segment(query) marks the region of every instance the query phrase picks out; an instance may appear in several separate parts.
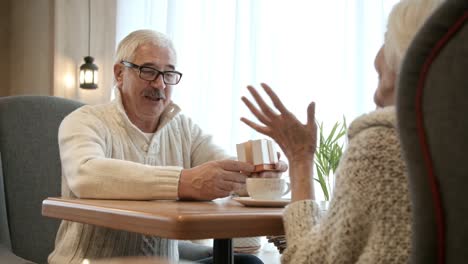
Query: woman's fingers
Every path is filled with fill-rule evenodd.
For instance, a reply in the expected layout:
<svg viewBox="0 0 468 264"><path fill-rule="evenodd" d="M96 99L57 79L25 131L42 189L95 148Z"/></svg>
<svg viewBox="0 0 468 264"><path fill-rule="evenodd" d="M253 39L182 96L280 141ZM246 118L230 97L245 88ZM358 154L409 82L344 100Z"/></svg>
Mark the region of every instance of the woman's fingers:
<svg viewBox="0 0 468 264"><path fill-rule="evenodd" d="M271 136L270 129L268 127L264 127L257 124L243 117L240 120L258 132L268 136Z"/></svg>
<svg viewBox="0 0 468 264"><path fill-rule="evenodd" d="M276 115L272 109L268 106L260 95L254 87L249 85L247 88L252 95L255 100L263 112L268 118Z"/></svg>
<svg viewBox="0 0 468 264"><path fill-rule="evenodd" d="M261 85L272 101L274 105L279 111L281 114L285 114L289 112L283 104L279 98L276 94L267 84L263 83L261 83Z"/></svg>
<svg viewBox="0 0 468 264"><path fill-rule="evenodd" d="M271 121L259 110L245 97L241 97L241 99L244 103L254 115L259 120L266 125Z"/></svg>
<svg viewBox="0 0 468 264"><path fill-rule="evenodd" d="M315 125L315 102L311 102L308 107L307 112L307 116L308 120L307 124L308 126Z"/></svg>

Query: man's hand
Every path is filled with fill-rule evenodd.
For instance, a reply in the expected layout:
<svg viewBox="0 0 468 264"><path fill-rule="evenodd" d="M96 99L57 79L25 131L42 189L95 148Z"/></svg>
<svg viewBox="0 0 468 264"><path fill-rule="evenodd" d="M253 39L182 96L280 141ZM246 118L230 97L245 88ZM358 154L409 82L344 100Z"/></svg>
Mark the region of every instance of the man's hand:
<svg viewBox="0 0 468 264"><path fill-rule="evenodd" d="M200 200L211 200L224 197L229 196L231 192L240 189L244 186L247 176L245 175L252 173L254 170L254 166L248 163L231 160L223 160L219 161L211 161L190 169L182 170L179 182L179 189L178 193L179 199Z"/></svg>
<svg viewBox="0 0 468 264"><path fill-rule="evenodd" d="M287 171L288 167L288 166L284 161L280 160L275 164L275 170L262 171L262 172L252 174L252 177L267 178L279 178L281 177L283 172Z"/></svg>

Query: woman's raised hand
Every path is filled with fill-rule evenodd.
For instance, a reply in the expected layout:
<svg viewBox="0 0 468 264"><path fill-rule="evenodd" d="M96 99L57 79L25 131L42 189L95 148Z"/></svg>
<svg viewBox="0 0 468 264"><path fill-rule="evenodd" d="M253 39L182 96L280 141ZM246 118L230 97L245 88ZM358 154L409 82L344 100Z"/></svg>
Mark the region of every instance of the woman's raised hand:
<svg viewBox="0 0 468 264"><path fill-rule="evenodd" d="M302 124L292 113L287 110L281 101L271 88L263 82L261 85L272 101L274 106L279 112L277 113L266 103L253 86L246 87L250 92L255 100L259 108L249 101L246 97L242 97L242 100L254 115L264 126L258 124L243 117L242 116L241 121L260 133L270 137L278 143L290 162L306 160L312 161L315 153L317 137L317 127L315 121L315 103L311 102L308 107L307 112L308 116L306 124Z"/></svg>

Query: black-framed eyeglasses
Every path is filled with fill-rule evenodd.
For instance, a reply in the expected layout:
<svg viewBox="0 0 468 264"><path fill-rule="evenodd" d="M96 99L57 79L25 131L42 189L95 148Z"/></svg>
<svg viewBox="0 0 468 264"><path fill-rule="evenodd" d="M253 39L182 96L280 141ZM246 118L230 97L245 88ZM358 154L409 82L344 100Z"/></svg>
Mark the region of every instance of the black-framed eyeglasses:
<svg viewBox="0 0 468 264"><path fill-rule="evenodd" d="M174 85L178 84L183 74L177 71L160 71L151 67L145 66L140 66L130 62L121 60L121 62L124 66L137 69L139 73L139 77L144 80L148 81L152 81L156 80L162 73L164 83L168 85Z"/></svg>

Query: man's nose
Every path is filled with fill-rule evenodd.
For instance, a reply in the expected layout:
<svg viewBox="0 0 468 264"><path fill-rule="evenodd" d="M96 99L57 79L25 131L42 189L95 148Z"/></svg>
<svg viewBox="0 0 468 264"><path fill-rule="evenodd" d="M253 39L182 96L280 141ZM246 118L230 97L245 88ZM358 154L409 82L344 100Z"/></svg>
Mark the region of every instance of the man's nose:
<svg viewBox="0 0 468 264"><path fill-rule="evenodd" d="M166 88L166 84L164 82L164 78L163 74L159 73L161 74L158 74L155 80L151 81L151 85L156 88L160 89L164 89Z"/></svg>

